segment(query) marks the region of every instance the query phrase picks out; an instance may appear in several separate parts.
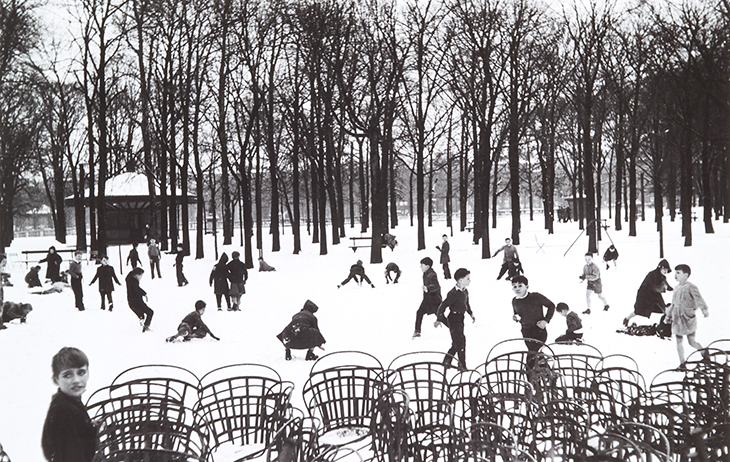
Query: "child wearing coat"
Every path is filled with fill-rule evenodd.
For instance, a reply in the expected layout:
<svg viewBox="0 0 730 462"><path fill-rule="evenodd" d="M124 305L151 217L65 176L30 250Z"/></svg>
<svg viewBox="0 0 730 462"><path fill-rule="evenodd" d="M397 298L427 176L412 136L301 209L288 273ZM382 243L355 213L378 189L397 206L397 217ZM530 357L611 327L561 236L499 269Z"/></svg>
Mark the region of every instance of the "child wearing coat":
<svg viewBox="0 0 730 462"><path fill-rule="evenodd" d="M203 300L198 300L195 304L195 310L184 317L177 329L177 333L174 335L167 338L165 342L175 342L178 338L185 342L195 338L204 338L207 334L217 341L221 339L214 335L208 327L202 320L202 316L205 312L206 304Z"/></svg>
<svg viewBox="0 0 730 462"><path fill-rule="evenodd" d="M703 349L702 345L695 340L697 325L696 311L699 307L705 318L709 316L708 307L698 289L696 285L687 281L691 273L691 268L685 264L675 266L675 279L679 282L674 288L672 302L666 312L666 320L672 324L672 333L675 337L677 350L680 362L680 368L685 368L685 355L683 338L686 334L689 344L696 349Z"/></svg>
<svg viewBox="0 0 730 462"><path fill-rule="evenodd" d="M177 244L177 251L175 259L175 263L173 265L176 269L176 275L179 288L180 287L190 284L183 273L183 260L185 256L185 253L183 244Z"/></svg>
<svg viewBox="0 0 730 462"><path fill-rule="evenodd" d="M470 272L464 268L459 268L454 275L456 282L456 286L448 292L446 297L439 306L437 313L437 321L433 324L436 328L442 323L449 328L452 344L444 358L443 365L450 366L455 355L458 357L458 368L461 372L467 370L465 358L465 353L466 339L464 333L464 313L468 313L474 323L475 319L470 306L467 287L470 283ZM445 309L449 309L449 316L445 315Z"/></svg>
<svg viewBox="0 0 730 462"><path fill-rule="evenodd" d="M582 342L583 333L579 331L582 329L582 322L578 314L570 310L567 304L562 302L557 304L555 310L558 313L566 318L567 329L565 334L556 338L555 342L559 343Z"/></svg>
<svg viewBox="0 0 730 462"><path fill-rule="evenodd" d="M40 281L39 274L41 266L38 265L31 267L29 271L26 275L24 279L28 286L28 288L41 287L42 285Z"/></svg>
<svg viewBox="0 0 730 462"><path fill-rule="evenodd" d="M155 269L157 270L157 274L160 279L161 277L160 268L161 252L159 247L154 238L150 240L148 246L148 256L150 264L151 274L151 278L154 279L155 277Z"/></svg>
<svg viewBox="0 0 730 462"><path fill-rule="evenodd" d="M318 306L308 299L301 310L293 316L291 321L277 337L285 347L285 360L292 360L291 349L307 349L305 360L314 360L319 357L313 353L314 347L321 347L326 342L318 327L318 321L314 314L318 311Z"/></svg>
<svg viewBox="0 0 730 462"><path fill-rule="evenodd" d="M423 272L423 283L422 287L423 293L423 298L418 310L415 323L415 328L413 336L414 339L421 336L421 329L423 317L427 314L436 314L442 301L441 291L436 272L432 269L433 261L430 257L425 257L420 262L421 271Z"/></svg>
<svg viewBox="0 0 730 462"><path fill-rule="evenodd" d="M220 312L222 310L221 305L222 298L225 297L227 307L228 311L231 311L231 301L229 285L228 286L229 271L227 267L228 259L227 253L223 252L218 261L211 272L209 279L209 285L214 288L214 293L216 297L217 307Z"/></svg>
<svg viewBox="0 0 730 462"><path fill-rule="evenodd" d="M127 276L125 280L127 288L127 298L130 309L135 313L143 327L143 332L150 331L150 326L154 311L145 303L147 299L147 294L140 286L140 282L144 272L143 268L139 267L133 269Z"/></svg>
<svg viewBox="0 0 730 462"><path fill-rule="evenodd" d="M126 263L129 266L131 263L132 268L136 268L141 262L137 248L139 243L134 242L130 251L127 258Z"/></svg>
<svg viewBox="0 0 730 462"><path fill-rule="evenodd" d="M440 262L442 265L443 270L445 279L451 279L451 274L449 266L450 258L449 254L450 250L450 245L448 241L448 237L445 233L442 236L442 242L441 246L436 246L436 249L440 251Z"/></svg>
<svg viewBox="0 0 730 462"><path fill-rule="evenodd" d="M114 290L114 283L121 285L115 273L114 267L109 264L108 256L104 255L101 258L101 264L98 268L94 277L89 284L89 287L98 280L98 288L101 298L101 310L105 310L105 303L108 299L110 313L113 309L113 304L112 293Z"/></svg>
<svg viewBox="0 0 730 462"><path fill-rule="evenodd" d="M60 280L60 266L62 262L62 258L56 251L55 246L51 246L48 251L47 256L39 261L39 263L47 262L46 279L50 279L52 283Z"/></svg>

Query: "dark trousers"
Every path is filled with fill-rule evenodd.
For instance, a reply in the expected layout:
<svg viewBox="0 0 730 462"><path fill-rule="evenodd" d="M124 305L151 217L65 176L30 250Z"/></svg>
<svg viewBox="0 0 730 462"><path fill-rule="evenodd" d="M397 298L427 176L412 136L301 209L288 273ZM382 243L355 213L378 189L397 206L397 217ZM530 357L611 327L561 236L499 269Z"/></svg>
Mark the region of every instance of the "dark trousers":
<svg viewBox="0 0 730 462"><path fill-rule="evenodd" d="M80 310L84 310L83 299L83 294L82 283L80 278L71 278L70 284L75 296L75 304L76 308Z"/></svg>
<svg viewBox="0 0 730 462"><path fill-rule="evenodd" d="M457 356L459 365L466 370L465 353L466 340L464 332L464 317L462 313L461 315L449 316L448 321L452 344L444 360L445 363L450 364L451 362L451 356Z"/></svg>
<svg viewBox="0 0 730 462"><path fill-rule="evenodd" d="M140 320L144 320L144 326L149 327L151 322L151 320L154 314L153 310L146 305L143 301L140 305L130 305L130 309L135 313Z"/></svg>
<svg viewBox="0 0 730 462"><path fill-rule="evenodd" d="M556 338L555 342L559 343L562 342L569 342L582 339L583 335L583 333L570 332L566 332L565 334Z"/></svg>
<svg viewBox="0 0 730 462"><path fill-rule="evenodd" d="M183 269L182 265L177 265L176 268L176 273L178 285L181 286L185 284L188 284L188 281L183 273Z"/></svg>
<svg viewBox="0 0 730 462"><path fill-rule="evenodd" d="M450 279L451 278L451 274L448 262L442 264L444 274L444 278L446 279Z"/></svg>
<svg viewBox="0 0 730 462"><path fill-rule="evenodd" d="M416 320L415 325L415 331L420 333L421 331L423 317L427 314L435 314L435 310L432 304L424 296L424 298L417 312ZM437 310L438 305L436 305Z"/></svg>
<svg viewBox="0 0 730 462"><path fill-rule="evenodd" d="M161 277L160 270L160 260L158 259L153 259L155 260L150 260L151 276L152 279L156 278L155 277L155 269L156 267L158 277L162 278Z"/></svg>
<svg viewBox="0 0 730 462"><path fill-rule="evenodd" d="M362 281L364 279L368 284L372 284L370 280L364 273L361 275L356 274L351 272L348 276L340 285L344 285L354 278L358 283ZM357 278L359 277L360 279Z"/></svg>
<svg viewBox="0 0 730 462"><path fill-rule="evenodd" d="M112 294L111 292L101 292L100 290L101 304L101 310L105 310L105 299L108 299L109 305L109 311L112 311L113 307L113 303Z"/></svg>
<svg viewBox="0 0 730 462"><path fill-rule="evenodd" d="M526 327L522 326L522 334L523 338L537 340L540 342L532 342L527 340L525 341L528 351L527 368L530 369L533 367L537 354L547 338L547 329L542 329L536 326Z"/></svg>
<svg viewBox="0 0 730 462"><path fill-rule="evenodd" d="M231 308L231 298L229 293L224 294L222 293L217 293L215 294L216 296L217 306L220 310L223 296L225 296L225 297L227 308Z"/></svg>

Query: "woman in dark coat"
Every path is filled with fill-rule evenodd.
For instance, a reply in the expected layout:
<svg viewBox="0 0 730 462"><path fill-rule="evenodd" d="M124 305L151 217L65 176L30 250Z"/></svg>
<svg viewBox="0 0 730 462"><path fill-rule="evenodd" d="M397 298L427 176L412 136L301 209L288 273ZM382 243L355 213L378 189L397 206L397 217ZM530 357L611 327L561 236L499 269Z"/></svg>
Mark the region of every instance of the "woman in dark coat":
<svg viewBox="0 0 730 462"><path fill-rule="evenodd" d="M230 296L230 291L228 281L229 275L229 271L227 267L228 257L224 251L221 256L218 262L214 267L209 278L209 285L213 286L216 297L218 310L221 311L221 307L222 297L225 296L228 311L231 311Z"/></svg>
<svg viewBox="0 0 730 462"><path fill-rule="evenodd" d="M637 315L649 318L652 313L665 313L666 305L662 295L667 290L673 290L669 285L666 279L665 275L672 271L667 259L662 259L656 268L648 273L638 290L633 312L628 315L623 321L624 326L628 326L630 319Z"/></svg>
<svg viewBox="0 0 730 462"><path fill-rule="evenodd" d="M38 262L40 263L47 262L46 278L51 280L52 283L56 282L61 280L60 275L60 266L62 261L62 257L56 252L55 246L51 246L48 251L47 256L43 259Z"/></svg>
<svg viewBox="0 0 730 462"><path fill-rule="evenodd" d="M294 315L291 321L287 326L277 337L282 343L286 347L285 360L291 360L291 349L308 349L305 360L314 360L319 357L313 353L313 349L324 344L325 340L320 332L318 328L318 323L314 313L318 310L318 306L307 299L302 310Z"/></svg>

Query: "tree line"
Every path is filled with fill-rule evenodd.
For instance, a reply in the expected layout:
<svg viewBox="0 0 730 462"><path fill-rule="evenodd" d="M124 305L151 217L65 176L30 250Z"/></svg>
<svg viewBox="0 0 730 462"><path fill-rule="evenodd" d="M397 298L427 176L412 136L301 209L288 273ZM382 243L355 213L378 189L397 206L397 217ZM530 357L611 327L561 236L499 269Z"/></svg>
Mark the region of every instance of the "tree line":
<svg viewBox="0 0 730 462"><path fill-rule="evenodd" d="M66 242L66 197L74 196L73 221L77 229L92 231L76 233L77 247L106 250L105 184L109 179L126 170L145 174L154 203L151 226L158 232L163 250L195 244L195 258L202 258L206 211L221 219L223 244L232 244L237 222L248 266L268 224L273 251L280 251L283 219L291 224L294 254L300 252L303 228L324 255L345 236L347 226L371 235L375 244L399 221L399 205L406 204L411 225L417 226L419 250L425 248L425 227L432 224L434 209L444 207L448 227L471 230L484 258L490 258L490 228L495 226L500 203L508 203L513 243L520 244L521 213L542 208L546 232L553 233L556 207L564 196L576 198L578 226L589 234L589 251L597 251L605 204L617 230L627 225L633 237L648 192L659 234L665 209L673 221L679 212L686 246L692 243L692 206L702 205L705 232L712 233L714 220L728 221L730 200L730 7L728 0L632 2L569 1L557 8L536 0L180 0L81 0L70 13L72 39L67 43L49 43L43 35L42 8L33 0L0 0L0 248L13 241L13 217L40 197L51 207L57 240ZM381 245L372 245L371 263L382 262ZM199 204L190 218L191 196ZM195 219L194 239L187 224Z"/></svg>

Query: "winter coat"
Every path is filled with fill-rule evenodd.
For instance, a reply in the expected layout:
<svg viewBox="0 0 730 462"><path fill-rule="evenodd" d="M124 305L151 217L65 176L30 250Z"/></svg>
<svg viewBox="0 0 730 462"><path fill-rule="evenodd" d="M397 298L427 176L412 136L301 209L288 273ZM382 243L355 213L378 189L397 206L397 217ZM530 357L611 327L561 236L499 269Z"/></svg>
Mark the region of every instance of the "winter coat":
<svg viewBox="0 0 730 462"><path fill-rule="evenodd" d="M91 281L89 285L92 285L95 281L99 280L99 292L104 294L114 292L114 281L117 285L121 285L115 273L114 267L110 265L102 265L97 268L96 273L94 277Z"/></svg>
<svg viewBox="0 0 730 462"><path fill-rule="evenodd" d="M682 336L696 333L697 327L696 310L699 308L706 317L709 313L708 308L696 285L689 282L685 282L675 286L671 304L667 311L667 318L671 320L672 328L672 334L676 336Z"/></svg>
<svg viewBox="0 0 730 462"><path fill-rule="evenodd" d="M668 286L665 275L661 273L661 268L656 268L648 273L637 292L634 308L634 314L649 318L652 313L663 313L665 310L665 302L661 294L667 290Z"/></svg>
<svg viewBox="0 0 730 462"><path fill-rule="evenodd" d="M607 262L618 259L619 254L617 250L614 246L610 246L606 251L603 256L603 261Z"/></svg>
<svg viewBox="0 0 730 462"><path fill-rule="evenodd" d="M211 272L209 279L209 284L213 285L215 295L216 294L229 294L229 284L228 286L229 271L227 267L225 262L223 263L220 262L216 264Z"/></svg>
<svg viewBox="0 0 730 462"><path fill-rule="evenodd" d="M136 248L132 248L129 253L126 262L127 266L131 263L132 266L135 266L141 263L141 261L139 257L139 254Z"/></svg>
<svg viewBox="0 0 730 462"><path fill-rule="evenodd" d="M426 288L426 292L424 292L421 306L427 306L427 314L435 314L437 311L442 301L441 293L437 275L433 268L430 268L423 273L423 284Z"/></svg>
<svg viewBox="0 0 730 462"><path fill-rule="evenodd" d="M326 342L319 330L317 319L313 313L317 311L318 307L312 302L307 300L302 310L294 315L291 321L277 337L283 344L286 348L295 349L307 349L320 346Z"/></svg>
<svg viewBox="0 0 730 462"><path fill-rule="evenodd" d="M39 274L40 266L37 270L35 267L30 269L30 271L26 274L25 278L25 282L27 283L29 288L37 287L41 287L42 285L39 278Z"/></svg>
<svg viewBox="0 0 730 462"><path fill-rule="evenodd" d="M569 333L573 333L578 330L582 329L582 322L580 318L577 313L570 311L566 317L567 331Z"/></svg>
<svg viewBox="0 0 730 462"><path fill-rule="evenodd" d="M504 252L503 257L503 263L507 263L517 261L519 261L519 259L516 247L513 245L508 246L504 245L497 250L493 255L494 258L499 252Z"/></svg>
<svg viewBox="0 0 730 462"><path fill-rule="evenodd" d="M248 276L246 267L244 263L238 259L232 259L227 265L229 273L228 277L231 283L239 283L246 282Z"/></svg>
<svg viewBox="0 0 730 462"><path fill-rule="evenodd" d="M60 280L59 271L60 273L60 266L62 262L62 257L57 253L53 253L49 252L45 258L39 261L39 263L47 262L47 269L45 277L53 282Z"/></svg>
<svg viewBox="0 0 730 462"><path fill-rule="evenodd" d="M42 437L42 449L47 460L51 462L92 462L97 448L97 433L85 407L81 400L65 394L59 390L52 398L43 428Z"/></svg>
<svg viewBox="0 0 730 462"><path fill-rule="evenodd" d="M443 264L449 263L450 261L449 253L450 249L450 245L448 241L445 242L444 241L440 247L440 249L437 245L437 249L441 250L440 251L440 263Z"/></svg>
<svg viewBox="0 0 730 462"><path fill-rule="evenodd" d="M151 242L148 246L148 256L151 262L152 261L159 261L161 256L161 253L159 248L157 244L152 244Z"/></svg>
<svg viewBox="0 0 730 462"><path fill-rule="evenodd" d="M448 292L446 297L439 306L436 314L437 320L446 325L451 327L451 323L455 321L463 324L463 316L465 312L471 315L473 314L469 303L469 297L467 289L459 289L455 287ZM445 311L448 307L449 313L448 317L445 316Z"/></svg>
<svg viewBox="0 0 730 462"><path fill-rule="evenodd" d="M136 307L145 306L144 299L146 292L140 287L139 282L135 276L130 272L125 279L126 284L127 288L127 299L130 307Z"/></svg>
<svg viewBox="0 0 730 462"><path fill-rule="evenodd" d="M183 319L178 327L178 332L183 325L187 325L191 332L197 332L201 331L212 336L212 333L206 324L202 321L202 317L200 313L196 310L186 315Z"/></svg>
<svg viewBox="0 0 730 462"><path fill-rule="evenodd" d="M593 261L589 264L584 265L583 272L580 279L585 279L587 282L587 289L591 290L597 294L602 294L602 284L600 276L600 270L597 265Z"/></svg>

